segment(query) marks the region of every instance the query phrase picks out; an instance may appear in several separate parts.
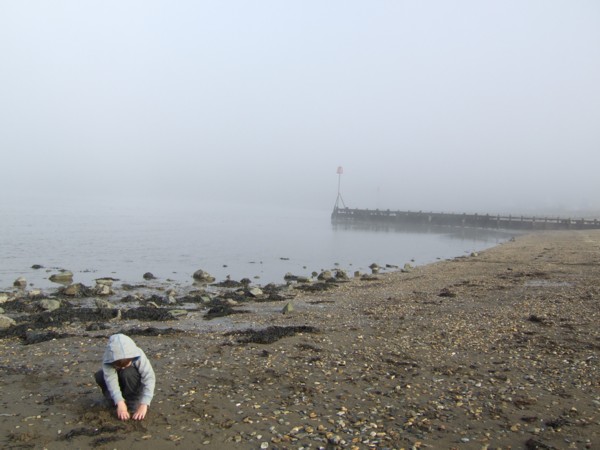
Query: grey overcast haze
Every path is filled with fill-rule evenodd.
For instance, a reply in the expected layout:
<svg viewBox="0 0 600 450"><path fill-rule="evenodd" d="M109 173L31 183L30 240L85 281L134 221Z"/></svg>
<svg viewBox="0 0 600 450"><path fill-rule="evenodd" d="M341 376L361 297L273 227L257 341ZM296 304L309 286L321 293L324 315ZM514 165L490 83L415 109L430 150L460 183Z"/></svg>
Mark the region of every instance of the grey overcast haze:
<svg viewBox="0 0 600 450"><path fill-rule="evenodd" d="M0 202L75 201L131 201L156 198L181 203L222 202L330 209L336 200L338 180L336 168L342 165L341 191L349 207L456 212L508 213L565 211L565 215L600 209L600 0L406 1L50 1L0 0Z"/></svg>

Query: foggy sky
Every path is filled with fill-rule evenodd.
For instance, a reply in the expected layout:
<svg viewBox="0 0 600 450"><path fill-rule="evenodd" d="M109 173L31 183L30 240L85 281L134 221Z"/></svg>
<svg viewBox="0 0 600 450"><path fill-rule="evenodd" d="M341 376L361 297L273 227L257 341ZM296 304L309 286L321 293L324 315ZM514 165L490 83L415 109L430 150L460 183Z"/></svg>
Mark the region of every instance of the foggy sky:
<svg viewBox="0 0 600 450"><path fill-rule="evenodd" d="M0 1L0 150L1 154L0 201L63 198L115 199L164 198L185 202L218 201L294 205L330 209L337 195L337 166L343 166L342 194L347 206L414 210L502 212L600 209L600 4L597 0L433 1L101 1Z"/></svg>

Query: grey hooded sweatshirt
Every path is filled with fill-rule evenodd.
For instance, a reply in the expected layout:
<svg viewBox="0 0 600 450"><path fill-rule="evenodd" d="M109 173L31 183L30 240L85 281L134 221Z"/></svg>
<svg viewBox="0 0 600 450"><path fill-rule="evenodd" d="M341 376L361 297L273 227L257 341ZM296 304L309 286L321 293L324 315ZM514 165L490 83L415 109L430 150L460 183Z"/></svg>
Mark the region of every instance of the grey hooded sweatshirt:
<svg viewBox="0 0 600 450"><path fill-rule="evenodd" d="M103 358L103 365L102 369L109 393L115 403L124 400L119 386L117 370L113 367L112 362L122 359L133 358L132 364L136 367L141 376L142 390L141 396L139 402L150 406L154 394L155 384L155 375L150 362L143 351L139 348L131 338L123 334L114 334L109 339Z"/></svg>

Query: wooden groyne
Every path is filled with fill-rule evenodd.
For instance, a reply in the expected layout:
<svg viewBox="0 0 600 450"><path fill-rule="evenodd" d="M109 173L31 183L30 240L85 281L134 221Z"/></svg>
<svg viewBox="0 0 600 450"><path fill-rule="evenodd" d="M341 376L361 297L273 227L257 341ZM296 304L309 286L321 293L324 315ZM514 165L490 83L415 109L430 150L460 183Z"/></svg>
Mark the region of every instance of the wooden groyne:
<svg viewBox="0 0 600 450"><path fill-rule="evenodd" d="M551 230L572 229L577 230L600 229L600 221L596 219L580 219L553 217L536 217L493 215L422 212L383 210L355 209L334 207L331 217L333 223L384 224L410 228L421 227L463 227L512 230Z"/></svg>

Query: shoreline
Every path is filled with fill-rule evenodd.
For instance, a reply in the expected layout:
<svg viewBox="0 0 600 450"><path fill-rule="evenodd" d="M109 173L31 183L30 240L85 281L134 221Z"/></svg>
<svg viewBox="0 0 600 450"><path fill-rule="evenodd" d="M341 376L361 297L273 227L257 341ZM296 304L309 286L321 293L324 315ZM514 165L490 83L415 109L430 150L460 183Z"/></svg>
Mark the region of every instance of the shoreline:
<svg viewBox="0 0 600 450"><path fill-rule="evenodd" d="M33 248L31 238L8 231L7 256L0 268L0 291L9 291L18 277L24 277L29 288L51 292L57 286L47 279L62 269L73 271L75 282L93 285L96 278L113 277L123 283L136 284L143 283L143 273L152 272L160 282L185 290L192 282L192 273L198 269L207 270L219 280L248 278L260 285L271 283L284 283L286 272L305 276L329 268L345 268L349 273L355 271L368 272L370 263L402 265L413 260L418 266L488 248L510 238L514 233L463 228L457 229L450 228L438 233L391 233L385 230L371 230L363 237L361 227L340 227L329 224L323 217L310 217L304 222L286 216L281 227L270 226L265 228L264 219L258 223L252 222L257 230L247 233L242 226L232 225L220 234L214 232L216 218L199 231L201 239L189 240L185 238L195 233L190 229L196 221L191 219L174 228L174 232L158 226L146 239L148 244L135 237L142 232L139 227L131 226L113 240L102 240L96 245L75 241L56 248L51 244L58 238L50 233L40 233L38 246ZM75 222L66 229L65 234L77 233L82 225ZM109 224L101 222L103 234L111 232L112 218ZM205 235L214 235L215 246L206 241ZM237 224L244 223L239 218Z"/></svg>
<svg viewBox="0 0 600 450"><path fill-rule="evenodd" d="M19 338L1 339L0 373L5 413L0 416L3 448L63 448L67 446L109 448L279 448L486 448L594 448L600 438L599 319L600 231L560 231L523 235L475 255L418 266L408 273L393 272L368 280L360 279L337 283L335 289L296 292L294 299L233 305L249 312L225 316L200 333L192 331L202 315L161 322L108 321L106 330L87 331L81 319L55 328L54 332L74 335L25 346ZM140 423L118 421L112 412L95 403L102 398L91 377L97 369L108 335L121 330L152 328L174 329L173 334L133 336L152 362L157 375L157 391L147 419ZM275 326L254 343L245 330L263 331ZM293 312L282 315L282 307L291 300Z"/></svg>

